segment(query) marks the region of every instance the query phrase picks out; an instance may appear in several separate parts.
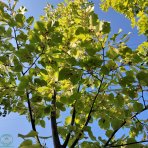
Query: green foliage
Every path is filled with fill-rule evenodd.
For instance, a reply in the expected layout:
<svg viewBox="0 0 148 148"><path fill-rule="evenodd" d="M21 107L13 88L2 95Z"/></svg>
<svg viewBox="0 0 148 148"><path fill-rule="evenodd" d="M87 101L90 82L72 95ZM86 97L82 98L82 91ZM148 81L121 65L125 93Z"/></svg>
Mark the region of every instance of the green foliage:
<svg viewBox="0 0 148 148"><path fill-rule="evenodd" d="M147 120L141 120L137 117L148 108L145 96L146 91L148 88L148 72L147 68L148 60L148 42L143 42L135 51L126 45L128 38L128 34L122 35L122 29L110 37L111 28L109 22L101 21L95 13L93 3L83 0L70 0L60 4L54 9L49 3L45 9L45 15L40 17L40 20L34 21L34 16L28 17L25 15L26 7L15 8L17 1L11 1L9 5L4 2L0 2L0 103L4 108L10 112L16 112L27 117L33 128L31 132L26 135L19 134L18 136L25 140L21 143L20 148L36 148L41 147L40 139L47 139L51 136L41 137L36 130L36 125L46 128L46 116L51 121L53 133L52 138L58 140L57 135L61 137L62 141L65 141L65 146L74 147L78 147L78 140L80 147L85 148L90 147L94 148L103 147L108 147L130 143L136 141L136 137L140 134L145 141L145 131L144 129L147 125ZM101 5L102 9L106 10L111 6L116 10L124 14L132 21L132 26L135 22L139 29L140 33L147 35L146 21L147 17L145 10L147 2L134 0L134 2L125 0L123 1L117 0L113 1L107 0ZM123 136L118 139L115 134L122 128L127 128L129 132L130 137ZM105 131L106 137L100 137L100 133L93 133L93 127L97 120L97 128ZM33 144L32 138L37 140L37 144ZM60 147L57 140L55 147ZM137 9L141 9L136 13L132 11ZM120 43L115 40L120 37ZM61 116L66 111L66 117ZM136 23L137 17L140 17ZM60 121L58 124L56 120Z"/></svg>
<svg viewBox="0 0 148 148"><path fill-rule="evenodd" d="M24 139L24 138L33 137L37 136L37 132L36 132L32 130L33 131L31 131L26 135L18 134L18 137L20 137Z"/></svg>
<svg viewBox="0 0 148 148"><path fill-rule="evenodd" d="M114 0L115 1L109 0L100 0L102 1L101 8L105 11L107 11L110 7L117 11L118 12L119 12L125 15L131 22L132 27L138 26L137 27L138 29L140 34L146 34L144 35L148 36L148 32L147 28L148 24L148 13L147 9L148 5L148 2L144 0Z"/></svg>

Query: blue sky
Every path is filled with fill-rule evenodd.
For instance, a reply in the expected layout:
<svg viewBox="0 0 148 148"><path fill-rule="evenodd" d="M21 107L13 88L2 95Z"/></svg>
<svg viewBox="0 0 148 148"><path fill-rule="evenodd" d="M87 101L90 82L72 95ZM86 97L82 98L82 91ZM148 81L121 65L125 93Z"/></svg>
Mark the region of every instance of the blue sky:
<svg viewBox="0 0 148 148"><path fill-rule="evenodd" d="M126 19L123 15L119 14L114 11L110 9L108 13L104 12L99 9L99 0L93 0L93 1L95 4L95 11L99 16L99 17L101 20L105 20L111 22L112 33L117 33L120 27L121 28L123 29L123 33L126 33L131 32L130 39L129 43L128 44L130 47L135 48L146 39L145 38L144 36L138 36L138 33L135 27L133 30L130 25L130 21ZM10 134L13 138L13 143L12 145L14 148L18 147L19 143L21 142L21 138L19 138L17 137L18 133L25 134L26 134L31 130L31 126L30 123L28 123L25 116L20 116L17 114L11 114L4 118L0 117L0 124L1 122L0 131L0 136L2 136L4 134ZM60 2L62 2L62 0L20 0L19 5L21 5L25 6L28 10L27 15L30 16L30 15L34 16L36 20L38 20L40 15L44 14L43 13L43 9L46 5L47 2L52 4L55 5ZM37 128L40 134L40 136L51 136L51 131L49 127L50 127L50 122L49 120L46 124L46 127L48 127L44 129L42 128ZM50 145L50 148L52 148L52 139L47 141L47 145ZM146 114L142 114L144 115L142 116L146 118ZM95 130L95 132L99 132L99 130Z"/></svg>

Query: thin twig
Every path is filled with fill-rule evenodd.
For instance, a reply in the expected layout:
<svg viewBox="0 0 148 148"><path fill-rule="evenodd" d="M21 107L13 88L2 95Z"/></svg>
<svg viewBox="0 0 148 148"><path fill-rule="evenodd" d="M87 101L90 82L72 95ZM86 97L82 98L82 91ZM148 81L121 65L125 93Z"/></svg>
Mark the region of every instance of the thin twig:
<svg viewBox="0 0 148 148"><path fill-rule="evenodd" d="M16 30L13 26L14 36L17 48L18 51L19 49L19 44L17 39Z"/></svg>
<svg viewBox="0 0 148 148"><path fill-rule="evenodd" d="M24 73L23 71L23 75L24 75L34 66L36 62L40 57L43 53L41 53L30 66Z"/></svg>
<svg viewBox="0 0 148 148"><path fill-rule="evenodd" d="M141 89L142 97L141 95L143 102L144 106L146 107L145 99L144 98L144 94L142 86L141 85Z"/></svg>
<svg viewBox="0 0 148 148"><path fill-rule="evenodd" d="M148 140L141 140L143 141L138 141L124 144L114 145L109 145L109 147L117 147L130 145L142 143L148 142Z"/></svg>
<svg viewBox="0 0 148 148"><path fill-rule="evenodd" d="M124 121L120 126L120 127L115 130L114 131L111 135L110 138L109 138L104 146L104 147L108 146L110 142L115 135L126 123L126 121ZM138 115L139 114L148 109L148 106L146 106L142 111L138 112L134 115L130 118L132 119Z"/></svg>

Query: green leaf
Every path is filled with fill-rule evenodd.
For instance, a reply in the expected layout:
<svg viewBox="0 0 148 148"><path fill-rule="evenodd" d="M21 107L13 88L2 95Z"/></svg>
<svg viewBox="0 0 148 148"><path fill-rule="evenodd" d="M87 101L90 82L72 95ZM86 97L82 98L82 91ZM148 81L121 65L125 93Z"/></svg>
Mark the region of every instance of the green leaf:
<svg viewBox="0 0 148 148"><path fill-rule="evenodd" d="M106 54L107 54L108 57L112 59L116 59L119 55L118 53L120 52L115 48L114 47L110 47Z"/></svg>
<svg viewBox="0 0 148 148"><path fill-rule="evenodd" d="M21 72L23 68L22 67L22 66L16 56L14 56L13 63L14 61L14 66L13 70L16 72Z"/></svg>
<svg viewBox="0 0 148 148"><path fill-rule="evenodd" d="M33 95L31 99L32 102L41 102L42 101L42 97L41 96L36 94L37 95Z"/></svg>
<svg viewBox="0 0 148 148"><path fill-rule="evenodd" d="M56 107L62 111L65 111L66 109L63 103L59 102L56 102Z"/></svg>
<svg viewBox="0 0 148 148"><path fill-rule="evenodd" d="M87 49L86 47L86 52L91 56L95 55L95 53L99 50L97 48L89 47Z"/></svg>
<svg viewBox="0 0 148 148"><path fill-rule="evenodd" d="M27 25L32 25L32 24L34 21L34 17L32 16L30 17L25 21L29 24Z"/></svg>
<svg viewBox="0 0 148 148"><path fill-rule="evenodd" d="M67 68L64 68L60 70L59 75L58 81L59 79L59 81L62 80L69 78L70 78L71 74L72 76L72 71L71 70Z"/></svg>
<svg viewBox="0 0 148 148"><path fill-rule="evenodd" d="M37 52L36 48L38 48L33 44L26 44L25 47L25 49L31 53L33 52Z"/></svg>
<svg viewBox="0 0 148 148"><path fill-rule="evenodd" d="M119 83L120 85L125 87L127 84L127 86L131 86L133 82L135 82L134 74L133 76L128 75L120 79Z"/></svg>
<svg viewBox="0 0 148 148"><path fill-rule="evenodd" d="M101 118L98 123L98 124L100 127L100 128L104 129L108 129L110 126L110 124L108 120L104 118Z"/></svg>
<svg viewBox="0 0 148 148"><path fill-rule="evenodd" d="M141 103L137 102L136 101L133 105L133 108L135 112L140 112L141 110L142 112L143 106Z"/></svg>
<svg viewBox="0 0 148 148"><path fill-rule="evenodd" d="M66 125L69 125L71 122L72 117L71 116L67 116L69 117L66 117L65 122Z"/></svg>
<svg viewBox="0 0 148 148"><path fill-rule="evenodd" d="M112 130L107 130L106 132L106 136L110 138L113 132Z"/></svg>
<svg viewBox="0 0 148 148"><path fill-rule="evenodd" d="M31 146L32 145L32 140L29 139L22 142L19 147L19 148L25 148L24 146ZM27 148L27 147L26 148Z"/></svg>
<svg viewBox="0 0 148 148"><path fill-rule="evenodd" d="M45 127L45 121L44 120L40 120L40 124L44 129Z"/></svg>
<svg viewBox="0 0 148 148"><path fill-rule="evenodd" d="M49 113L50 115L51 110L51 106L46 106L44 109L44 113L48 115Z"/></svg>
<svg viewBox="0 0 148 148"><path fill-rule="evenodd" d="M21 32L18 36L17 34L17 41L21 41L25 42L27 39L27 35L25 33Z"/></svg>
<svg viewBox="0 0 148 148"><path fill-rule="evenodd" d="M35 137L39 134L37 132L32 130L33 131L31 131L27 134L26 135L18 134L18 137L20 137L24 139L24 138Z"/></svg>
<svg viewBox="0 0 148 148"><path fill-rule="evenodd" d="M114 102L117 107L121 106L119 107L122 107L124 104L124 99L122 95L120 94L119 93L116 97L115 99L114 97Z"/></svg>
<svg viewBox="0 0 148 148"><path fill-rule="evenodd" d="M1 1L0 2L0 9L3 9L4 7L9 8L9 6L5 3Z"/></svg>
<svg viewBox="0 0 148 148"><path fill-rule="evenodd" d="M40 144L37 144L27 145L27 142L25 145L18 147L21 148L40 148L41 147ZM29 143L28 142L28 144L29 144Z"/></svg>
<svg viewBox="0 0 148 148"><path fill-rule="evenodd" d="M20 82L17 89L20 91L26 89L30 80L28 76L24 76L20 78Z"/></svg>
<svg viewBox="0 0 148 148"><path fill-rule="evenodd" d="M15 17L15 19L17 23L17 24L19 27L23 27L24 25L25 19L26 19L24 15L22 14L17 14Z"/></svg>
<svg viewBox="0 0 148 148"><path fill-rule="evenodd" d="M106 66L108 67L108 69L112 70L116 70L118 66L115 62L114 60L108 60L108 62Z"/></svg>
<svg viewBox="0 0 148 148"><path fill-rule="evenodd" d="M45 31L46 30L45 25L45 23L41 21L37 21L36 23L35 21L34 28L35 30L40 31Z"/></svg>
<svg viewBox="0 0 148 148"><path fill-rule="evenodd" d="M108 75L110 71L110 69L106 66L102 66L101 69L101 73L105 75Z"/></svg>
<svg viewBox="0 0 148 148"><path fill-rule="evenodd" d="M52 44L50 45L57 46L57 44L63 43L62 42L63 35L61 33L57 32L55 32L55 33L51 35L52 40L53 41L49 43Z"/></svg>
<svg viewBox="0 0 148 148"><path fill-rule="evenodd" d="M119 50L119 54L123 57L126 57L127 55L131 57L132 51L132 49L126 46L127 47L124 47Z"/></svg>
<svg viewBox="0 0 148 148"><path fill-rule="evenodd" d="M38 85L39 86L46 86L47 84L47 82L46 81L41 79L42 78L35 78L34 81L34 83Z"/></svg>
<svg viewBox="0 0 148 148"><path fill-rule="evenodd" d="M21 48L17 51L16 52L17 57L19 57L19 59L21 62L22 63L26 62L31 64L33 60L32 53L31 55L30 50L26 49L28 48L22 49Z"/></svg>
<svg viewBox="0 0 148 148"><path fill-rule="evenodd" d="M58 126L58 131L61 136L62 134L62 137L65 137L67 133L67 131L64 127Z"/></svg>
<svg viewBox="0 0 148 148"><path fill-rule="evenodd" d="M98 15L94 13L92 13L90 17L90 23L93 27L94 26L98 25ZM93 6L92 8L94 8Z"/></svg>
<svg viewBox="0 0 148 148"><path fill-rule="evenodd" d="M109 22L105 22L101 21L100 24L100 31L101 31L105 34L106 34L110 33L111 29L110 24Z"/></svg>
<svg viewBox="0 0 148 148"><path fill-rule="evenodd" d="M80 74L78 72L74 72L73 75L70 76L70 79L73 84L77 84L80 79Z"/></svg>
<svg viewBox="0 0 148 148"><path fill-rule="evenodd" d="M112 120L111 125L114 130L118 129L121 125L123 121L120 120L116 118L115 118L113 119Z"/></svg>
<svg viewBox="0 0 148 148"><path fill-rule="evenodd" d="M5 57L7 56L0 56L0 61L3 63L7 63L8 58Z"/></svg>
<svg viewBox="0 0 148 148"><path fill-rule="evenodd" d="M135 138L128 138L127 143L129 143L136 142Z"/></svg>
<svg viewBox="0 0 148 148"><path fill-rule="evenodd" d="M93 68L97 68L101 66L103 62L103 61L99 56L99 54L96 58L96 56L92 56L90 57L85 61L84 62L85 65L84 66L86 65L87 66L91 68L92 69Z"/></svg>
<svg viewBox="0 0 148 148"><path fill-rule="evenodd" d="M0 28L0 32L1 34L5 33L5 27L1 25Z"/></svg>
<svg viewBox="0 0 148 148"><path fill-rule="evenodd" d="M148 72L146 71L140 71L136 76L140 83L142 83L142 85L148 86Z"/></svg>
<svg viewBox="0 0 148 148"><path fill-rule="evenodd" d="M37 43L41 41L39 35L33 31L30 31L29 34L29 39L31 43Z"/></svg>
<svg viewBox="0 0 148 148"><path fill-rule="evenodd" d="M75 34L77 35L81 34L85 34L86 32L83 27L79 27L76 31Z"/></svg>

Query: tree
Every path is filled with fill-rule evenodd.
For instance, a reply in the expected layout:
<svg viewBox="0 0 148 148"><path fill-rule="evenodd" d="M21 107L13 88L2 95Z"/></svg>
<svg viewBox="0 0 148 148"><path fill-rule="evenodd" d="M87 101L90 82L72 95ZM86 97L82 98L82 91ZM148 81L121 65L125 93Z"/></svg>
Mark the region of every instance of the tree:
<svg viewBox="0 0 148 148"><path fill-rule="evenodd" d="M55 10L49 3L45 9L45 15L40 17L40 21L34 21L33 17L26 17L24 13L27 11L25 7L16 8L17 0L12 1L8 0L8 2L0 2L0 95L1 106L4 108L4 117L9 112L16 112L22 115L26 115L32 126L32 131L26 135L17 135L25 140L20 146L22 148L29 148L47 147L41 143L41 139L47 139L50 137L41 137L36 129L37 124L45 128L45 117L48 117L51 122L52 137L55 148L78 147L97 147L118 147L122 146L135 147L143 147L145 142L148 142L146 139L147 120L140 119L139 116L148 109L147 100L145 95L148 89L148 74L147 65L148 59L147 55L148 43L144 42L134 51L126 45L128 34L122 35L121 30L109 38L111 30L109 22L101 21L94 12L94 7L93 3L86 0L80 0L68 1L64 3L60 3ZM104 129L106 136L101 138L100 135L92 132L92 127L96 120L98 123L98 128ZM118 139L115 134L121 129L129 129L129 136L123 135ZM62 124L58 123L57 119L62 118L62 112L69 112L69 116L62 120ZM32 142L32 138L36 138L36 143ZM138 134L142 137L137 139Z"/></svg>

